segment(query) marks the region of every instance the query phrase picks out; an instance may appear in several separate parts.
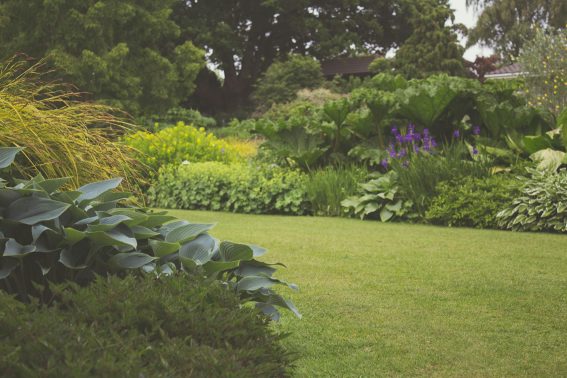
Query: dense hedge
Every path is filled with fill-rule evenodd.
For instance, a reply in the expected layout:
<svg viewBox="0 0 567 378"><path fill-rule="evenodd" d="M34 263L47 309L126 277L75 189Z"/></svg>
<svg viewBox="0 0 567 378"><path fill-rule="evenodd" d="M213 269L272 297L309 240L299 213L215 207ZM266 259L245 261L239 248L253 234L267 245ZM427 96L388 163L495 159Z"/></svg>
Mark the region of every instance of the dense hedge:
<svg viewBox="0 0 567 378"><path fill-rule="evenodd" d="M59 287L58 301L49 307L40 307L35 304L24 304L0 291L0 370L5 377L83 377L90 376L113 377L218 377L285 376L290 365L290 355L279 343L281 336L268 327L269 319L250 307L240 308L238 298L231 292L216 284L205 283L196 277L190 278L177 276L156 278L152 275L139 280L131 276L124 278L100 278L86 289L75 286Z"/></svg>
<svg viewBox="0 0 567 378"><path fill-rule="evenodd" d="M301 215L306 213L308 205L306 197L305 186L306 175L296 171L288 170L275 166L256 166L245 164L224 164L216 162L206 162L162 167L156 180L148 192L148 199L151 206L165 208L226 211L244 213L269 214L290 214Z"/></svg>
<svg viewBox="0 0 567 378"><path fill-rule="evenodd" d="M519 181L509 175L496 175L486 178L465 177L457 181L444 181L437 185L436 190L439 194L435 197L426 213L426 220L434 224L453 226L459 226L481 228L498 228L498 222L496 217L499 211L510 205L519 192Z"/></svg>

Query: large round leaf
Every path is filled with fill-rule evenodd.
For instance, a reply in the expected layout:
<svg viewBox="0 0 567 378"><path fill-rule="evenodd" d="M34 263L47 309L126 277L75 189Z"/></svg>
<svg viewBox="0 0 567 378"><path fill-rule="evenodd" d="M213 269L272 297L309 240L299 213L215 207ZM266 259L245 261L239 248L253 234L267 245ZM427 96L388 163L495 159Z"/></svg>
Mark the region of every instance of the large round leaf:
<svg viewBox="0 0 567 378"><path fill-rule="evenodd" d="M195 239L187 243L183 244L179 250L179 255L183 257L188 258L194 261L198 265L202 265L206 263L211 260L212 256L216 243L215 239L210 236L206 234L202 234Z"/></svg>
<svg viewBox="0 0 567 378"><path fill-rule="evenodd" d="M109 259L109 263L113 268L118 269L135 269L143 267L143 266L152 262L158 258L139 252L132 252L130 253L119 253L113 256Z"/></svg>
<svg viewBox="0 0 567 378"><path fill-rule="evenodd" d="M81 202L85 200L92 200L109 191L116 188L121 184L122 178L115 178L107 180L93 183L89 184L83 186L78 189L82 194L77 198L77 202Z"/></svg>
<svg viewBox="0 0 567 378"><path fill-rule="evenodd" d="M245 244L234 243L229 241L223 241L220 246L220 257L222 261L227 261L250 260L254 257L254 253L253 249L249 246Z"/></svg>

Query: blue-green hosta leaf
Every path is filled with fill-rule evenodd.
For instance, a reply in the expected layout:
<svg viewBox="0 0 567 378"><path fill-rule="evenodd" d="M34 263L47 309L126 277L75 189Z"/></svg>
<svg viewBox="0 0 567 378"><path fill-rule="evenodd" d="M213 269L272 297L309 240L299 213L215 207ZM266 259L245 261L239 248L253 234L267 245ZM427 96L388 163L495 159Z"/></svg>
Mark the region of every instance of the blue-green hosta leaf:
<svg viewBox="0 0 567 378"><path fill-rule="evenodd" d="M40 224L36 224L31 227L32 237L32 238L35 243L44 232L50 232L56 235L56 231L44 225Z"/></svg>
<svg viewBox="0 0 567 378"><path fill-rule="evenodd" d="M91 232L104 231L108 231L114 228L120 224L132 219L130 217L123 215L113 215L108 217L100 218L98 224L88 224L87 231Z"/></svg>
<svg viewBox="0 0 567 378"><path fill-rule="evenodd" d="M32 244L33 245L22 245L12 238L9 238L6 243L4 247L4 251L3 256L6 257L22 257L28 254L36 251L36 246Z"/></svg>
<svg viewBox="0 0 567 378"><path fill-rule="evenodd" d="M133 209L121 208L116 208L108 211L109 215L124 215L130 218L130 220L123 222L128 226L132 227L133 226L139 225L146 228L152 228L146 225L141 225L149 219L148 215L141 212Z"/></svg>
<svg viewBox="0 0 567 378"><path fill-rule="evenodd" d="M19 152L23 150L23 148L15 147L0 147L0 169L6 168L12 164L16 156Z"/></svg>
<svg viewBox="0 0 567 378"><path fill-rule="evenodd" d="M74 223L75 226L88 225L98 220L99 218L99 216L91 216L93 217L84 218Z"/></svg>
<svg viewBox="0 0 567 378"><path fill-rule="evenodd" d="M147 264L151 263L158 258L139 252L131 252L129 253L119 253L111 257L108 262L113 268L118 269L137 269L142 267Z"/></svg>
<svg viewBox="0 0 567 378"><path fill-rule="evenodd" d="M83 193L76 191L67 191L65 192L60 192L52 194L51 199L70 204L75 204L76 199Z"/></svg>
<svg viewBox="0 0 567 378"><path fill-rule="evenodd" d="M235 274L242 277L249 276L262 276L271 277L276 270L277 269L273 268L268 264L259 261L253 260L245 261L241 262L238 268L235 272ZM273 265L278 265L283 266L283 264L270 264Z"/></svg>
<svg viewBox="0 0 567 378"><path fill-rule="evenodd" d="M252 291L261 289L265 288L267 289L281 282L275 279L263 276L247 276L238 281L237 286L237 291Z"/></svg>
<svg viewBox="0 0 567 378"><path fill-rule="evenodd" d="M131 226L131 229L137 239L143 240L144 239L148 239L155 236L159 235L159 233L145 227L137 225L133 225L135 226ZM129 222L125 222L126 225Z"/></svg>
<svg viewBox="0 0 567 378"><path fill-rule="evenodd" d="M253 249L249 246L245 244L234 243L229 241L223 241L220 245L219 256L222 261L236 261L243 260L245 261L253 259L254 255Z"/></svg>
<svg viewBox="0 0 567 378"><path fill-rule="evenodd" d="M65 243L69 245L73 245L79 242L85 238L86 236L85 232L77 230L73 228L68 227L64 229L65 235Z"/></svg>
<svg viewBox="0 0 567 378"><path fill-rule="evenodd" d="M179 250L179 255L185 258L188 258L192 260L198 265L202 265L206 263L211 260L216 243L215 239L210 236L206 234L202 234L195 239L187 243L183 244Z"/></svg>
<svg viewBox="0 0 567 378"><path fill-rule="evenodd" d="M130 229L125 229L119 226L109 231L103 232L86 232L87 237L100 246L128 246L133 249L137 249L137 240L133 236L126 232Z"/></svg>
<svg viewBox="0 0 567 378"><path fill-rule="evenodd" d="M9 277L13 270L19 265L19 261L15 259L11 258L4 257L0 257L0 280Z"/></svg>
<svg viewBox="0 0 567 378"><path fill-rule="evenodd" d="M38 182L37 185L50 194L54 192L66 184L72 179L68 177L63 178L49 179Z"/></svg>
<svg viewBox="0 0 567 378"><path fill-rule="evenodd" d="M149 218L138 225L150 228L156 227L160 226L165 223L173 220L177 218L168 215L160 214L146 214Z"/></svg>
<svg viewBox="0 0 567 378"><path fill-rule="evenodd" d="M280 312L277 309L274 305L265 303L258 302L255 306L266 315L270 316L272 320L277 322L280 320L281 316Z"/></svg>
<svg viewBox="0 0 567 378"><path fill-rule="evenodd" d="M6 206L8 206L18 199L23 197L23 193L20 192L12 189L2 188L0 190L0 206L8 207Z"/></svg>
<svg viewBox="0 0 567 378"><path fill-rule="evenodd" d="M159 230L160 234L164 237L170 232L175 229L180 227L183 226L191 224L189 221L183 220L175 220L177 221L170 222L161 226Z"/></svg>
<svg viewBox="0 0 567 378"><path fill-rule="evenodd" d="M210 276L219 272L237 268L238 267L240 262L238 261L230 261L226 262L220 261L208 261L207 263L203 265L203 267L207 275Z"/></svg>
<svg viewBox="0 0 567 378"><path fill-rule="evenodd" d="M253 257L258 257L263 255L268 251L264 248L256 245L249 244L248 246L253 250Z"/></svg>
<svg viewBox="0 0 567 378"><path fill-rule="evenodd" d="M149 244L155 256L160 257L160 258L171 254L176 252L180 249L181 245L178 243L171 243L158 240L149 240Z"/></svg>
<svg viewBox="0 0 567 378"><path fill-rule="evenodd" d="M60 254L59 258L59 262L68 268L73 269L83 269L88 267L87 261L91 252L89 242L88 240L83 240L71 246L63 249Z"/></svg>
<svg viewBox="0 0 567 378"><path fill-rule="evenodd" d="M170 242L178 242L182 244L194 239L198 236L204 233L214 227L214 224L188 224L174 229L169 232L165 235L165 241Z"/></svg>
<svg viewBox="0 0 567 378"><path fill-rule="evenodd" d="M5 216L8 219L29 225L33 225L41 222L55 219L62 215L71 205L68 204L44 198L32 197L23 197L13 202L7 209Z"/></svg>
<svg viewBox="0 0 567 378"><path fill-rule="evenodd" d="M292 301L288 300L277 294L271 291L265 295L263 295L258 299L260 302L260 306L256 305L258 307L263 310L261 305L270 305L285 308L293 312L297 317L301 319L303 317L295 306Z"/></svg>
<svg viewBox="0 0 567 378"><path fill-rule="evenodd" d="M82 194L77 198L77 202L81 202L87 200L92 200L98 197L107 192L116 188L121 184L122 178L116 178L94 183L91 183L83 186L78 189Z"/></svg>

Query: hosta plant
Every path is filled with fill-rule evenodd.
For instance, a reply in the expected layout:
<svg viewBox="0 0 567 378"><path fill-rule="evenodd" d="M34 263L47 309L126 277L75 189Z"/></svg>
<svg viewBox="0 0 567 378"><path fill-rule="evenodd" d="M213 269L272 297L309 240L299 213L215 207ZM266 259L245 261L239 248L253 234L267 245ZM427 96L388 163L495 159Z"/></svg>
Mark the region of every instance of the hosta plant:
<svg viewBox="0 0 567 378"><path fill-rule="evenodd" d="M366 217L378 217L383 222L400 219L412 219L416 217L412 202L403 198L400 194L400 189L397 180L397 175L395 171L390 171L373 179L368 182L360 185L361 192L359 196L350 197L342 201L341 204L347 212L353 213L363 219Z"/></svg>
<svg viewBox="0 0 567 378"><path fill-rule="evenodd" d="M520 178L523 183L521 190L521 194L514 200L510 206L501 211L497 215L499 225L504 228L519 231L544 231L567 232L567 170L563 169L557 172L530 170L531 177L526 177Z"/></svg>
<svg viewBox="0 0 567 378"><path fill-rule="evenodd" d="M64 191L59 189L68 182L68 178L44 179L41 175L26 181L10 182L9 175L7 180L0 181L0 288L17 295L22 300L27 300L29 296L42 297L49 294L49 284L68 280L86 284L97 275L122 274L127 271L156 274L169 274L176 270L201 271L209 278L219 280L238 293L243 300L255 302L258 307L277 318L279 314L275 306L287 308L299 315L293 304L270 289L275 285L283 284L295 289L295 285L286 283L273 277L276 264L269 264L256 260L267 251L257 246L217 240L206 233L215 225L193 223L147 209L126 206L122 204L131 194L112 191L120 184L121 179L113 179L85 185L74 191ZM0 169L9 167L20 148L0 148Z"/></svg>

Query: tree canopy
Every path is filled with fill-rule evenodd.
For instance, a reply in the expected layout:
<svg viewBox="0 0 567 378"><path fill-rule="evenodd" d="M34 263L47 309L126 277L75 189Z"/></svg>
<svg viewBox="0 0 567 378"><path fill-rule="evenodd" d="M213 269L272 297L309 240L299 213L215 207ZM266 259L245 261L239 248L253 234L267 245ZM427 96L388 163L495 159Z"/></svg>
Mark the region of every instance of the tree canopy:
<svg viewBox="0 0 567 378"><path fill-rule="evenodd" d="M510 61L518 57L524 43L534 37L537 28L545 29L549 27L556 28L564 28L567 22L567 2L563 0L467 0L466 5L481 11L476 25L470 32L467 44L471 46L479 42L483 44L494 48L497 53L506 61Z"/></svg>
<svg viewBox="0 0 567 378"><path fill-rule="evenodd" d="M47 61L82 91L91 93L94 98L102 102L121 107L134 113L149 113L162 112L176 105L194 91L196 76L205 65L204 52L191 43L180 38L181 30L171 17L173 0L9 0L1 0L0 5L0 56L8 57L16 53L24 53L38 59L46 57Z"/></svg>
<svg viewBox="0 0 567 378"><path fill-rule="evenodd" d="M454 15L447 0L422 0L412 2L407 5L411 28L413 32L400 47L391 63L392 69L408 78L422 78L433 74L446 73L452 75L461 76L465 74L463 59L464 48L459 44L457 32L465 28L461 24L454 24ZM448 21L452 25L447 25Z"/></svg>
<svg viewBox="0 0 567 378"><path fill-rule="evenodd" d="M174 18L182 28L184 38L192 41L207 51L208 57L223 72L224 78L221 96L226 104L240 105L248 98L258 77L275 61L292 53L307 54L319 59L326 59L339 56L346 56L361 52L368 53L384 53L390 48L400 45L411 33L402 4L410 0L237 0L228 2L223 0L178 0Z"/></svg>

